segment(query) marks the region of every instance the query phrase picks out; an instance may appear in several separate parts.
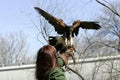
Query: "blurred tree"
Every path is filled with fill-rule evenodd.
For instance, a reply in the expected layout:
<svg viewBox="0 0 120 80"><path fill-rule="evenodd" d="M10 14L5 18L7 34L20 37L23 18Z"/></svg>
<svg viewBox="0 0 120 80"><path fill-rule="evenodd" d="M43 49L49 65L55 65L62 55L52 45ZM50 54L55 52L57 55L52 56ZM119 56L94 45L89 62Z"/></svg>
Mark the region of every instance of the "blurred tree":
<svg viewBox="0 0 120 80"><path fill-rule="evenodd" d="M112 52L116 52L116 49L119 54L120 52L120 24L119 26L120 22L120 8L119 4L120 6L120 2L119 0L115 0L111 2L109 1L108 3L107 0L104 0L103 2L99 0L96 0L97 2L103 6L104 6L102 10L104 10L101 12L103 12L102 14L104 15L99 16L98 19L100 20L101 24L103 27L99 35L100 36L104 37L103 38L102 41L103 39L103 44L109 47L113 48L115 49L111 49Z"/></svg>
<svg viewBox="0 0 120 80"><path fill-rule="evenodd" d="M22 33L16 34L11 33L9 34L4 36L0 36L0 64L8 64L21 63L25 63L29 62L31 58L30 57L28 54L28 48L26 40L26 38Z"/></svg>

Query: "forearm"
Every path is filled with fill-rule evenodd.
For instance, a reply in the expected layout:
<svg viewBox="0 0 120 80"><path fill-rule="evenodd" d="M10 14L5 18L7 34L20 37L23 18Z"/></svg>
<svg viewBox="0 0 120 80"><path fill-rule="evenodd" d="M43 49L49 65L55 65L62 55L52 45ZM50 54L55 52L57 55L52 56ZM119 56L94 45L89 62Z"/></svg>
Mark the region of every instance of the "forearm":
<svg viewBox="0 0 120 80"><path fill-rule="evenodd" d="M63 60L65 65L69 64L68 63L69 55L66 53L61 54L60 56Z"/></svg>
<svg viewBox="0 0 120 80"><path fill-rule="evenodd" d="M68 63L69 56L70 58L71 56L74 62L75 65L75 60L74 55L75 49L73 48L71 48L67 50L62 54L60 55L61 57L64 61L65 65L69 64Z"/></svg>

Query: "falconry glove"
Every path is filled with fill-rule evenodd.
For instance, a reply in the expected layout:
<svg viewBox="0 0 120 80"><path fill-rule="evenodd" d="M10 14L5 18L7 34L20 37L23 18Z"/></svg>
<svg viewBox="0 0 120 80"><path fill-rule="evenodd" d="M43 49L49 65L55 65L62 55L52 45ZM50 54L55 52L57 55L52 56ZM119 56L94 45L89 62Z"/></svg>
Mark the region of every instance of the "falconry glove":
<svg viewBox="0 0 120 80"><path fill-rule="evenodd" d="M65 55L66 54L69 56L67 57L72 57L74 64L76 63L74 55L75 51L75 49L71 48L65 51Z"/></svg>

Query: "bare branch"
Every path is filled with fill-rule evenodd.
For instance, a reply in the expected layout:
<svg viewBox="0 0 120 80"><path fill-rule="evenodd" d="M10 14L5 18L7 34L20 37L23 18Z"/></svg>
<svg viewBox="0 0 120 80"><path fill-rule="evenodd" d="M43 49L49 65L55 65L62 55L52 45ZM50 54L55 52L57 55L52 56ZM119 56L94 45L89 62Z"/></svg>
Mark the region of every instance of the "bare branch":
<svg viewBox="0 0 120 80"><path fill-rule="evenodd" d="M107 5L103 3L98 0L95 1L107 8L119 17L120 17L120 14L115 10L114 10Z"/></svg>
<svg viewBox="0 0 120 80"><path fill-rule="evenodd" d="M83 80L85 80L79 73L70 68L71 67L66 66L66 68L70 70L76 74Z"/></svg>

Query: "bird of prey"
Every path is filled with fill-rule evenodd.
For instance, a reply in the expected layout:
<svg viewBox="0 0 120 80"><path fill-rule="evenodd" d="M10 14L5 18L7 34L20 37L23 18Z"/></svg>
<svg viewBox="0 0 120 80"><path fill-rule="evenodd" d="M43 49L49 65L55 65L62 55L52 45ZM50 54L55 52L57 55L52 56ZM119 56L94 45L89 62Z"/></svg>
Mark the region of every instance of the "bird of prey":
<svg viewBox="0 0 120 80"><path fill-rule="evenodd" d="M67 46L65 42L65 37L63 36L49 36L49 44L54 46L59 53L62 53L66 51L67 50Z"/></svg>
<svg viewBox="0 0 120 80"><path fill-rule="evenodd" d="M61 54L67 51L67 47L65 46L67 46L65 42L65 37L63 36L54 36L56 37L52 36L49 36L49 44L53 45L60 54ZM72 53L76 52L75 47L77 47L73 45L69 47L73 49L73 51ZM76 63L75 59L74 54L70 54L73 60L74 64ZM68 47L68 49L69 49L69 48Z"/></svg>
<svg viewBox="0 0 120 80"><path fill-rule="evenodd" d="M99 22L87 21L83 21L77 20L72 23L74 24L70 26L64 23L63 20L55 17L43 10L38 7L33 7L36 8L34 9L38 11L37 12L43 16L53 27L54 25L55 30L58 34L62 34L63 36L64 38L65 36L65 39L63 43L64 43L65 41L66 45L71 45L69 46L73 45L72 42L72 36L73 38L75 34L77 36L79 32L79 28L88 29L95 29L96 30L101 28L101 26L97 23Z"/></svg>

